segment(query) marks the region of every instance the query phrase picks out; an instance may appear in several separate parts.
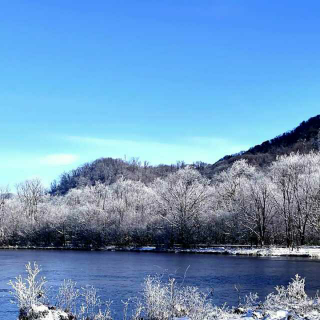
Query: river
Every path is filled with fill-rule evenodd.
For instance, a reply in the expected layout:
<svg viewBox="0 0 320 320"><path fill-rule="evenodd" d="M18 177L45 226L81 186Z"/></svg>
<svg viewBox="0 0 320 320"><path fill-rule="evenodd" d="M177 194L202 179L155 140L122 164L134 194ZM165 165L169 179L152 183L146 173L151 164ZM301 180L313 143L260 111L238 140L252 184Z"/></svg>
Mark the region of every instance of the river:
<svg viewBox="0 0 320 320"><path fill-rule="evenodd" d="M17 320L17 306L10 303L10 298L8 281L21 274L25 274L25 263L36 261L42 268L42 275L46 276L53 293L64 279L71 279L77 282L80 287L89 284L99 289L99 293L103 300L113 300L112 308L117 314L116 319L121 319L123 306L121 301L138 295L141 291L144 278L148 275L162 274L173 275L180 281L184 278L184 284L197 286L204 290L214 289L213 300L217 305L226 302L230 305L237 305L238 296L234 288L235 283L239 288L242 296L251 292L257 292L262 299L277 285L286 285L296 273L306 278L306 287L308 294L315 294L320 287L320 260L287 257L265 258L202 254L192 254L116 252L59 251L39 250L0 250L0 320Z"/></svg>

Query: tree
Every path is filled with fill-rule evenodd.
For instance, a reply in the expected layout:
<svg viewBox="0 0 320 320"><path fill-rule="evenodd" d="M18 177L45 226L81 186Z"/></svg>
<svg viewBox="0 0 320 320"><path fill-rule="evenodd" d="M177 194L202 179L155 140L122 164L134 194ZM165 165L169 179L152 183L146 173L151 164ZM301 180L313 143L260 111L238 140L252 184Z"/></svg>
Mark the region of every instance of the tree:
<svg viewBox="0 0 320 320"><path fill-rule="evenodd" d="M40 180L38 179L33 179L31 180L26 180L25 182L21 183L16 186L18 198L24 206L25 211L27 215L31 220L31 221L35 221L37 218L38 206L41 200L44 195L44 188Z"/></svg>
<svg viewBox="0 0 320 320"><path fill-rule="evenodd" d="M138 242L149 237L147 233L147 229L151 219L151 215L150 213L152 206L152 201L153 195L151 189L139 181L126 180L122 178L112 185L110 187L111 193L109 207L109 211L114 218L117 233L122 242L126 242L131 241Z"/></svg>
<svg viewBox="0 0 320 320"><path fill-rule="evenodd" d="M266 241L266 237L270 230L275 213L275 207L273 199L273 192L274 186L270 178L261 172L256 172L253 177L244 184L241 191L241 208L239 213L239 217L242 227L251 231L257 238L261 246L264 246Z"/></svg>
<svg viewBox="0 0 320 320"><path fill-rule="evenodd" d="M315 213L314 207L316 198L319 192L320 184L320 155L312 152L308 155L292 154L280 157L273 164L271 168L272 177L277 186L277 192L274 197L278 210L282 217L285 227L287 246L293 246L295 238L298 238L299 244L304 245L307 231L307 229L313 219L312 215Z"/></svg>
<svg viewBox="0 0 320 320"><path fill-rule="evenodd" d="M6 204L7 200L10 199L9 187L8 186L6 187L0 187L0 241L3 241L5 237L5 220L7 212Z"/></svg>
<svg viewBox="0 0 320 320"><path fill-rule="evenodd" d="M215 187L215 194L214 198L215 202L215 211L220 217L220 221L224 220L224 224L225 228L224 233L233 240L239 241L241 238L246 237L248 232L252 234L252 228L246 228L248 227L241 218L241 212L243 215L246 202L243 191L248 185L248 183L256 173L256 169L245 160L238 160L231 167L215 176L213 179Z"/></svg>
<svg viewBox="0 0 320 320"><path fill-rule="evenodd" d="M186 167L168 176L166 179L162 180L158 179L153 185L153 189L155 193L156 209L157 214L171 227L177 232L177 240L184 246L188 246L192 242L196 232L200 227L203 216L209 208L209 200L211 193L211 189L209 185L209 181L198 172L190 167Z"/></svg>

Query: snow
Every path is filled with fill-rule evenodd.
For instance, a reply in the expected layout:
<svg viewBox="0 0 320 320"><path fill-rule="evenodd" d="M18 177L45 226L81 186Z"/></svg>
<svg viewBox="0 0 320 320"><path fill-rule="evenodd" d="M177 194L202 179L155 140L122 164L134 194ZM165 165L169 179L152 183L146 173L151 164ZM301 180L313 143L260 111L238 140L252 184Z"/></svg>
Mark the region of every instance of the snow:
<svg viewBox="0 0 320 320"><path fill-rule="evenodd" d="M152 251L156 250L156 247L152 246L144 246L146 247L141 247L139 251Z"/></svg>
<svg viewBox="0 0 320 320"><path fill-rule="evenodd" d="M215 254L244 255L251 256L269 257L286 256L306 257L320 259L320 246L305 246L296 248L276 247L266 247L262 248L258 247L225 246L217 247L207 247L191 249L173 248L175 249L158 249L154 246L134 247L127 247L121 248L114 246L109 246L103 249L110 251L132 251L147 252L153 251L183 253L192 253Z"/></svg>
<svg viewBox="0 0 320 320"><path fill-rule="evenodd" d="M288 319L302 320L309 319L316 320L320 319L320 314L316 312L317 313L311 313L303 315L300 317L296 317L290 318L290 312L289 312L285 310L280 310L275 312L269 311L271 312L266 312L265 316L261 313L256 311L249 310L245 315L227 315L227 314L220 320L290 320ZM177 318L173 318L173 320L191 320L190 318L186 317L181 317Z"/></svg>
<svg viewBox="0 0 320 320"><path fill-rule="evenodd" d="M68 314L65 312L61 310L52 310L47 307L49 306L41 305L33 305L29 311L27 320L28 319L33 320L31 319L52 320L68 320L69 318Z"/></svg>
<svg viewBox="0 0 320 320"><path fill-rule="evenodd" d="M179 252L202 253L223 254L238 255L261 256L292 256L316 258L320 258L320 247L314 246L316 247L310 247L312 246L307 247L293 248L267 247L263 248L247 248L235 247L237 248L229 247L225 247L212 247L193 249L177 249L174 251Z"/></svg>
<svg viewBox="0 0 320 320"><path fill-rule="evenodd" d="M49 312L49 311L48 307L43 305L37 306L33 305L32 307L32 311L37 313L42 312Z"/></svg>
<svg viewBox="0 0 320 320"><path fill-rule="evenodd" d="M221 316L221 320L285 320L290 319L291 312L287 310L278 310L276 311L272 310L263 312L259 310L253 310L249 309L243 314L238 314L226 313ZM43 305L39 306L33 306L29 312L31 314L35 317L30 317L30 319L49 320L64 320L68 319L68 314L60 310L51 310L46 306ZM313 310L302 315L293 317L291 319L299 320L303 320L307 319L312 320L320 320L320 314L317 310ZM172 320L191 320L190 318L186 317L176 317Z"/></svg>
<svg viewBox="0 0 320 320"><path fill-rule="evenodd" d="M289 315L289 312L282 310L278 311L275 314L274 319L287 319Z"/></svg>

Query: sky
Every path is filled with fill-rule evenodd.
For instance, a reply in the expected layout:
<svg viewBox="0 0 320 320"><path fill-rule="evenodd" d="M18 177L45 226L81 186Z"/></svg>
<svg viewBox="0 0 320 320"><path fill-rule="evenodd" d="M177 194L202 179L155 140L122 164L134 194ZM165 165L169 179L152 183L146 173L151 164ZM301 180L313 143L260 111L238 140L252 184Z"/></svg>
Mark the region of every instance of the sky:
<svg viewBox="0 0 320 320"><path fill-rule="evenodd" d="M294 128L303 121L320 113L320 44L319 1L271 0L160 0L79 0L75 1L55 0L0 0L0 185L10 185L11 189L18 183L27 179L40 178L47 187L64 172L101 157L112 157L125 159L138 158L151 164L201 161L213 163L225 155L242 151Z"/></svg>

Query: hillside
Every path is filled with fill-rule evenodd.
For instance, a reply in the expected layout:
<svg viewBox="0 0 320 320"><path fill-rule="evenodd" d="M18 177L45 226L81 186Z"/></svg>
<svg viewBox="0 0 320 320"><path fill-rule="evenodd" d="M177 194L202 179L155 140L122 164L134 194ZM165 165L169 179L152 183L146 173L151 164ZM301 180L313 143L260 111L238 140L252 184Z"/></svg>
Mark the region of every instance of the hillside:
<svg viewBox="0 0 320 320"><path fill-rule="evenodd" d="M101 158L89 163L87 163L69 172L64 172L60 177L59 181L52 181L50 193L54 195L57 194L63 195L67 193L69 189L75 188L79 186L93 185L98 181L108 184L112 184L121 177L137 181L141 181L147 184L159 177L164 177L186 165L183 163L178 163L175 165L165 165L151 166L146 162L142 163L136 158L126 161L121 159L105 158Z"/></svg>
<svg viewBox="0 0 320 320"><path fill-rule="evenodd" d="M70 172L66 172L62 174L59 180L52 183L50 193L53 194L63 194L67 193L69 189L85 185L93 185L98 181L109 184L114 182L121 177L134 180L139 180L145 183L149 183L160 177L162 178L186 165L183 161L176 164L152 166L146 162L142 163L136 158L126 161L121 159L105 158L95 160L91 163L87 163ZM249 163L261 167L265 167L275 160L278 155L288 154L292 152L308 153L312 150L319 150L320 144L320 115L311 118L307 121L303 121L299 126L292 130L253 147L246 151L232 155L228 155L213 164L198 162L191 165L210 179L216 173L229 167L234 162L241 159L247 159Z"/></svg>
<svg viewBox="0 0 320 320"><path fill-rule="evenodd" d="M241 159L247 159L249 163L261 167L267 166L273 161L275 160L278 155L288 154L292 152L308 153L312 150L320 150L320 115L313 117L306 121L304 121L297 127L292 130L287 132L272 139L255 146L244 152L232 155L228 155L221 159L213 165L209 165L211 174L223 170L228 167L234 162Z"/></svg>

